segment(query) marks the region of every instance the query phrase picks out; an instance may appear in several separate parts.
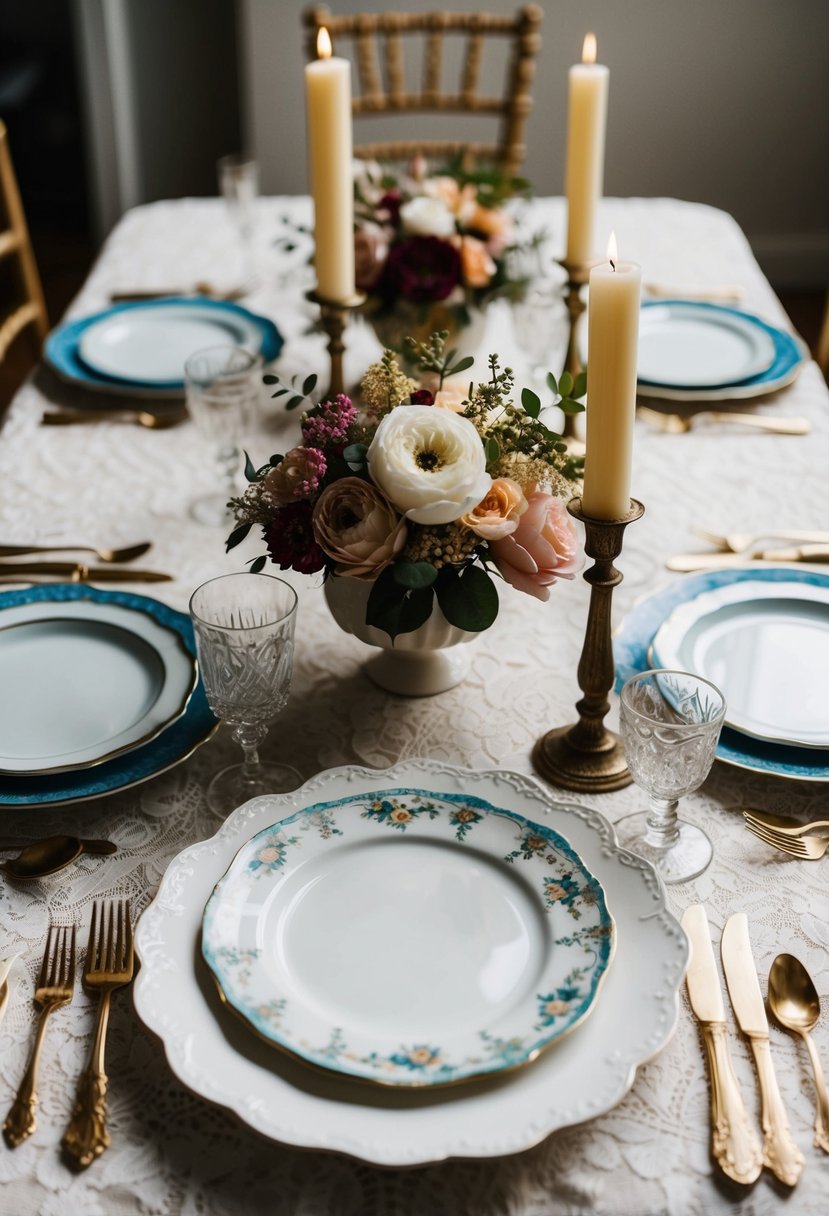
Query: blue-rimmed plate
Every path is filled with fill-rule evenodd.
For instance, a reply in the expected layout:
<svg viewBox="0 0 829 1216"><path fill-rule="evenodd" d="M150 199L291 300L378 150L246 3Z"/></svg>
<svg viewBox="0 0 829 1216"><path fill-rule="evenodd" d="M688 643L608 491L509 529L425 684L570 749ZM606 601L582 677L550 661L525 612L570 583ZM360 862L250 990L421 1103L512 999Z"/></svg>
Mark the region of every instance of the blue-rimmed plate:
<svg viewBox="0 0 829 1216"><path fill-rule="evenodd" d="M172 297L164 299L121 304L94 315L58 326L45 340L43 355L45 362L61 379L97 391L146 397L182 396L184 392L183 365L189 353L213 345L238 345L259 352L266 364L278 357L284 342L273 322L229 301Z"/></svg>
<svg viewBox="0 0 829 1216"><path fill-rule="evenodd" d="M744 335L747 331L745 327L750 325L758 343L772 342L772 357L765 369L730 384L702 382L699 373L694 384L670 383L653 383L644 378L637 380L638 395L693 402L748 399L773 392L791 383L810 356L802 340L769 324L753 314L711 303L677 300L643 302L642 307L642 324L647 329L649 313L663 309L685 317L692 313L698 318L721 319L733 336L737 319ZM709 325L703 328L713 332L716 327ZM759 358L759 346L752 353ZM744 358L750 359L747 350Z"/></svg>
<svg viewBox="0 0 829 1216"><path fill-rule="evenodd" d="M240 850L207 903L202 926L202 953L227 1004L265 1040L324 1070L394 1087L433 1087L505 1072L530 1062L585 1018L595 1003L614 950L615 930L601 886L562 835L473 795L407 787L380 789L311 805L257 832Z"/></svg>
<svg viewBox="0 0 829 1216"><path fill-rule="evenodd" d="M703 572L682 577L643 599L626 616L613 639L618 689L630 675L649 669L649 652L658 630L678 606L721 588L742 582L759 582L794 587L803 585L829 589L829 574L788 566L760 567L756 565ZM829 782L829 749L791 746L755 738L726 727L722 732L717 751L718 758L737 767L798 780Z"/></svg>
<svg viewBox="0 0 829 1216"><path fill-rule="evenodd" d="M93 767L41 776L0 774L0 807L34 807L66 804L87 800L136 785L167 770L186 758L215 731L217 723L207 704L200 680L183 713L150 741L120 754ZM190 656L195 656L195 645L189 617L151 598L120 591L111 591L75 584L50 584L0 594L0 620L4 610L49 602L57 605L86 600L98 604L116 605L147 616L165 629L179 635ZM44 701L50 696L48 675L41 682Z"/></svg>

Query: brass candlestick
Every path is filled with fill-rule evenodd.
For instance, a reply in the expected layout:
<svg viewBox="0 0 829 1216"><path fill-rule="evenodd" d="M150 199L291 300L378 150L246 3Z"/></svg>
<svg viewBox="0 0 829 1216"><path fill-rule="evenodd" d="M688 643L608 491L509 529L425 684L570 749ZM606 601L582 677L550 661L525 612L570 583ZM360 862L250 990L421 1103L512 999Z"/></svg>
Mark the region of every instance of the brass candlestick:
<svg viewBox="0 0 829 1216"><path fill-rule="evenodd" d="M624 787L632 781L618 735L604 728L604 719L610 707L608 698L615 676L611 635L611 606L613 589L624 577L612 564L621 552L625 527L643 516L644 505L632 498L628 514L617 520L594 519L583 515L580 497L574 497L568 504L568 512L586 526L585 552L595 563L583 576L592 587L584 642L578 668L578 683L584 695L576 705L580 720L574 724L551 730L537 740L531 755L535 769L551 783L567 789L591 792L606 792Z"/></svg>
<svg viewBox="0 0 829 1216"><path fill-rule="evenodd" d="M333 397L345 391L343 367L343 356L345 348L343 336L350 312L359 307L365 302L365 295L356 291L349 299L334 301L324 298L315 290L306 294L308 299L319 305L321 314L321 323L328 337L328 349L331 367L330 382L326 395Z"/></svg>
<svg viewBox="0 0 829 1216"><path fill-rule="evenodd" d="M578 323L586 308L586 304L580 290L588 283L590 270L594 263L575 263L560 258L559 263L563 268L567 276L564 297L568 313L569 325L568 345L563 370L568 372L574 377L583 370L578 348L577 335ZM565 414L562 435L565 440L580 442L576 427L576 415Z"/></svg>

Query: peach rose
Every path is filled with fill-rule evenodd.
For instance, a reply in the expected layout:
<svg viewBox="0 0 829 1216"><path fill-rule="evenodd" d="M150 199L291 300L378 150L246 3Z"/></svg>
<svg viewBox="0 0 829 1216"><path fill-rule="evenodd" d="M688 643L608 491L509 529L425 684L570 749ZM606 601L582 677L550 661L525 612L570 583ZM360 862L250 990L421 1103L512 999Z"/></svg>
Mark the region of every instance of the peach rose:
<svg viewBox="0 0 829 1216"><path fill-rule="evenodd" d="M545 601L549 599L549 586L559 578L573 579L582 564L576 529L563 501L544 491L535 490L527 495L528 508L521 516L514 532L490 543L489 550L503 578L518 589Z"/></svg>
<svg viewBox="0 0 829 1216"><path fill-rule="evenodd" d="M514 533L519 525L519 519L528 510L528 503L520 486L513 479L501 477L494 480L489 491L482 501L470 512L461 517L459 522L487 541L495 541Z"/></svg>
<svg viewBox="0 0 829 1216"><path fill-rule="evenodd" d="M326 462L323 453L316 448L300 446L289 451L278 465L270 470L264 480L265 490L275 503L282 506L308 498L317 490L326 470Z"/></svg>
<svg viewBox="0 0 829 1216"><path fill-rule="evenodd" d="M337 563L336 574L372 580L404 546L406 539L406 523L389 502L373 485L355 476L336 480L323 491L313 510L312 525L316 542L326 555Z"/></svg>
<svg viewBox="0 0 829 1216"><path fill-rule="evenodd" d="M438 199L451 211L456 212L461 195L459 184L454 178L447 176L437 176L424 180L423 185L423 193L430 197Z"/></svg>
<svg viewBox="0 0 829 1216"><path fill-rule="evenodd" d="M464 283L470 288L483 288L488 286L497 268L485 244L475 237L465 236L460 239L459 251L461 260L461 276Z"/></svg>
<svg viewBox="0 0 829 1216"><path fill-rule="evenodd" d="M505 244L511 232L512 224L511 217L505 212L477 204L474 211L466 218L467 227L489 238L495 238L501 245Z"/></svg>
<svg viewBox="0 0 829 1216"><path fill-rule="evenodd" d="M458 378L445 380L442 388L434 393L433 407L450 410L455 413L462 413L469 398L469 381L463 381Z"/></svg>

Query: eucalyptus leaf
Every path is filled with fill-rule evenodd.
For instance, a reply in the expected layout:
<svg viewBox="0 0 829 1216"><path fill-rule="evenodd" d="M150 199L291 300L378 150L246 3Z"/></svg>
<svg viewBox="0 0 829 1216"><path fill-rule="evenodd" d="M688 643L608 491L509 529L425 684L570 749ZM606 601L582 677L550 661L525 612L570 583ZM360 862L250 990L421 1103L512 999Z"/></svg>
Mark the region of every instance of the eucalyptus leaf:
<svg viewBox="0 0 829 1216"><path fill-rule="evenodd" d="M370 593L366 609L366 624L376 627L388 634L393 642L398 635L414 631L430 617L433 607L434 593L431 587L413 590L402 587L396 580L393 566L385 568L375 581Z"/></svg>
<svg viewBox="0 0 829 1216"><path fill-rule="evenodd" d="M479 632L488 628L496 620L499 604L497 590L489 574L481 566L469 565L460 573L446 566L436 584L436 592L441 610L449 623L468 632Z"/></svg>
<svg viewBox="0 0 829 1216"><path fill-rule="evenodd" d="M250 574L257 574L263 569L267 560L267 555L261 555L250 563L249 570Z"/></svg>
<svg viewBox="0 0 829 1216"><path fill-rule="evenodd" d="M302 389L303 394L307 396L311 393L316 385L318 377L316 373L312 373L307 376L303 382Z"/></svg>
<svg viewBox="0 0 829 1216"><path fill-rule="evenodd" d="M585 395L587 388L587 371L581 371L576 375L570 395L574 398L579 399Z"/></svg>
<svg viewBox="0 0 829 1216"><path fill-rule="evenodd" d="M272 395L272 400L287 394L289 390L283 386Z"/></svg>
<svg viewBox="0 0 829 1216"><path fill-rule="evenodd" d="M226 552L228 552L233 548L240 544L247 536L253 526L252 522L246 522L233 529L226 541Z"/></svg>
<svg viewBox="0 0 829 1216"><path fill-rule="evenodd" d="M474 356L466 356L453 366L449 368L448 374L453 375L459 374L466 370L474 364Z"/></svg>
<svg viewBox="0 0 829 1216"><path fill-rule="evenodd" d="M499 460L501 450L500 445L496 439L490 436L486 439L484 447L485 453L485 457L487 466L494 465Z"/></svg>
<svg viewBox="0 0 829 1216"><path fill-rule="evenodd" d="M277 453L271 455L269 463L270 467L276 467L283 461L284 457L282 454Z"/></svg>
<svg viewBox="0 0 829 1216"><path fill-rule="evenodd" d="M537 419L541 410L541 401L537 394L529 388L526 387L522 389L521 396L522 405L526 413L531 417Z"/></svg>
<svg viewBox="0 0 829 1216"><path fill-rule="evenodd" d="M585 406L583 402L576 401L569 397L565 397L557 403L559 408L566 414L572 415L581 413L585 411Z"/></svg>
<svg viewBox="0 0 829 1216"><path fill-rule="evenodd" d="M546 378L546 382L548 386L554 394L558 395L559 390L556 378L552 372L548 372Z"/></svg>
<svg viewBox="0 0 829 1216"><path fill-rule="evenodd" d="M417 590L431 586L437 578L437 571L433 565L426 561L415 562L404 560L399 560L391 566L397 583L406 588L413 590Z"/></svg>
<svg viewBox="0 0 829 1216"><path fill-rule="evenodd" d="M258 473L248 453L244 452L245 460L244 473L245 477L248 482L254 482L258 480Z"/></svg>
<svg viewBox="0 0 829 1216"><path fill-rule="evenodd" d="M280 383L278 377L272 374L268 373L263 376L263 383L267 385L271 385Z"/></svg>
<svg viewBox="0 0 829 1216"><path fill-rule="evenodd" d="M301 395L297 394L290 398L286 404L286 408L289 410L294 410L304 399Z"/></svg>
<svg viewBox="0 0 829 1216"><path fill-rule="evenodd" d="M559 378L558 387L559 392L563 398L569 397L572 392L574 384L573 376L566 369Z"/></svg>

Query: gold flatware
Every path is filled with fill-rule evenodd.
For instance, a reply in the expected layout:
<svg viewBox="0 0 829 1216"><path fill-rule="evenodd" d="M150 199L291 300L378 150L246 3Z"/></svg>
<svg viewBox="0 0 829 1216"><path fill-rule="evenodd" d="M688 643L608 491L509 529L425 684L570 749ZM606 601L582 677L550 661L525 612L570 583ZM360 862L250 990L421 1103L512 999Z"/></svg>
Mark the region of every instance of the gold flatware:
<svg viewBox="0 0 829 1216"><path fill-rule="evenodd" d="M66 835L56 835L33 842L23 847L18 856L5 861L2 867L7 874L20 881L39 879L55 873L68 866L83 854L98 855L109 855L116 851L117 846L109 840L83 839ZM17 846L4 846L0 843L0 848Z"/></svg>
<svg viewBox="0 0 829 1216"><path fill-rule="evenodd" d="M637 405L637 415L666 433L677 434L688 432L701 420L717 423L734 424L752 429L780 435L805 435L811 431L811 423L807 417L773 417L741 412L703 410L690 415L659 411L643 405Z"/></svg>
<svg viewBox="0 0 829 1216"><path fill-rule="evenodd" d="M45 412L40 421L45 425L55 425L60 426L110 421L133 423L147 429L156 430L168 429L187 419L187 412L181 409L171 410L156 413L145 410L67 410Z"/></svg>
<svg viewBox="0 0 829 1216"><path fill-rule="evenodd" d="M752 954L746 913L735 913L727 921L722 934L720 949L730 999L740 1029L749 1040L756 1066L761 1096L761 1124L763 1132L763 1162L779 1180L791 1187L797 1184L805 1164L804 1157L792 1137L785 1109L776 1079L771 1056L768 1022Z"/></svg>
<svg viewBox="0 0 829 1216"><path fill-rule="evenodd" d="M764 842L797 859L814 861L822 858L829 848L829 829L818 829L816 834L792 834L767 823L755 820L744 814L745 825L748 831Z"/></svg>
<svg viewBox="0 0 829 1216"><path fill-rule="evenodd" d="M814 545L795 546L788 548L770 548L755 552L746 552L738 554L720 552L683 554L673 556L666 561L666 567L671 570L684 573L739 566L746 564L767 562L778 563L798 563L803 562L822 563L829 562L829 545Z"/></svg>
<svg viewBox="0 0 829 1216"><path fill-rule="evenodd" d="M126 289L109 293L112 303L128 302L190 296L203 297L219 301L230 302L243 298L251 288L251 284L243 284L227 290L220 290L207 282L199 282L189 288L181 289Z"/></svg>
<svg viewBox="0 0 829 1216"><path fill-rule="evenodd" d="M60 581L69 581L78 583L95 582L157 582L172 581L172 576L165 573L140 569L121 569L113 567L91 567L83 563L69 562L32 562L28 563L0 563L0 582L20 582L35 581L41 576L49 576L58 577Z"/></svg>
<svg viewBox="0 0 829 1216"><path fill-rule="evenodd" d="M738 1183L749 1184L761 1174L763 1153L743 1103L729 1053L723 999L712 947L706 910L701 904L686 909L681 922L692 948L686 980L691 1007L700 1023L709 1064L711 1088L712 1152L724 1173Z"/></svg>
<svg viewBox="0 0 829 1216"><path fill-rule="evenodd" d="M709 287L699 286L662 284L651 282L642 283L642 291L653 299L666 299L723 302L738 302L745 299L746 291L744 287L737 285L716 285Z"/></svg>
<svg viewBox="0 0 829 1216"><path fill-rule="evenodd" d="M815 832L819 834L829 830L829 820L814 820L802 824L767 812L744 809L743 814L746 822L773 829L778 833L788 837L800 837Z"/></svg>
<svg viewBox="0 0 829 1216"><path fill-rule="evenodd" d="M829 1154L829 1099L818 1054L809 1033L817 1024L820 1014L820 1001L813 982L807 970L797 958L789 954L781 954L774 959L769 975L768 994L769 1006L776 1020L785 1028L800 1035L806 1044L813 1070L817 1101L814 1129L816 1146Z"/></svg>
<svg viewBox="0 0 829 1216"><path fill-rule="evenodd" d="M808 544L829 545L829 531L792 529L784 530L770 530L766 532L719 534L702 529L695 529L696 534L722 552L740 554L759 545L761 541L783 541L795 545Z"/></svg>
<svg viewBox="0 0 829 1216"><path fill-rule="evenodd" d="M34 1000L41 1008L33 1050L25 1073L3 1126L3 1136L9 1148L16 1148L36 1130L37 1078L39 1060L48 1018L54 1010L71 1001L74 987L76 930L74 925L59 927L50 925Z"/></svg>
<svg viewBox="0 0 829 1216"><path fill-rule="evenodd" d="M66 544L45 546L39 545L16 546L12 545L0 545L0 558L40 553L49 553L70 551L75 552L87 552L95 554L100 560L106 563L127 563L134 560L143 555L151 548L151 542L144 542L130 546L113 548Z"/></svg>
<svg viewBox="0 0 829 1216"><path fill-rule="evenodd" d="M99 994L98 1018L89 1062L79 1081L74 1109L62 1145L76 1168L85 1168L110 1145L111 1139L106 1127L106 1098L108 1079L105 1069L105 1049L110 1003L113 991L131 983L134 971L133 937L128 902L122 899L118 904L98 902L93 905L83 981L85 991Z"/></svg>

